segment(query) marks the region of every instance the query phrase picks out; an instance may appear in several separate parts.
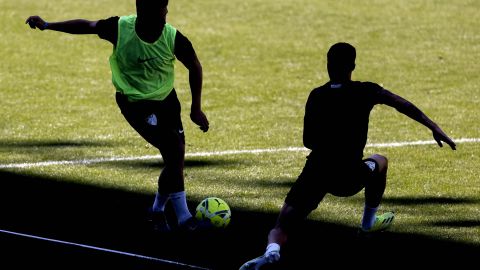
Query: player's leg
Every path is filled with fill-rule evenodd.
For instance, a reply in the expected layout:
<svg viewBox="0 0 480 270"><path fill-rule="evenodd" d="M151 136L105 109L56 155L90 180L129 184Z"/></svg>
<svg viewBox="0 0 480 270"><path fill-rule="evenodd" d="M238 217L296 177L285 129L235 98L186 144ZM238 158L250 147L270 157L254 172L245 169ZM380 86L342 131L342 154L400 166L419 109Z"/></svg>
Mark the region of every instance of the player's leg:
<svg viewBox="0 0 480 270"><path fill-rule="evenodd" d="M365 183L365 201L368 206L373 207L377 207L380 203L384 193L386 187L386 183L388 166L388 161L386 157L378 154L374 154L364 161L372 173L372 174Z"/></svg>
<svg viewBox="0 0 480 270"><path fill-rule="evenodd" d="M152 108L151 102L145 101L132 102L124 95L117 93L116 96L116 100L122 114L131 127L148 142L158 148L159 138L157 132L158 120L157 115ZM157 191L154 202L151 208L149 208L149 218L153 225L154 230L159 231L168 231L170 230L164 213L165 207L170 198L168 190L161 189L161 192Z"/></svg>
<svg viewBox="0 0 480 270"><path fill-rule="evenodd" d="M185 147L182 128L176 127L178 128L167 130L162 132L163 139L157 146L159 149L164 162L164 167L158 179L158 194L167 194L173 207L179 225L183 225L194 220L188 208L184 183L184 173L183 175L184 165Z"/></svg>
<svg viewBox="0 0 480 270"><path fill-rule="evenodd" d="M181 109L179 101L174 90L164 101L152 101L130 102L122 95L117 93L117 102L125 118L134 129L148 142L160 150L164 163L164 167L158 179L158 188L152 208L152 220L155 220L159 228L164 227L159 231L168 230L168 226L163 226L162 220L165 220L163 212L166 204L170 199L175 211L179 224L185 224L194 220L187 207L183 171L184 167L185 143L183 128L180 115Z"/></svg>
<svg viewBox="0 0 480 270"><path fill-rule="evenodd" d="M199 225L197 221L190 212L187 204L185 187L184 184L184 171L185 141L181 122L173 128L169 128L165 129L160 132L161 140L155 144L162 156L164 163L164 167L158 179L158 188L153 207L153 210L162 213L164 209L155 206L161 206L167 197L169 199L176 215L179 227L183 230L191 231L197 229Z"/></svg>
<svg viewBox="0 0 480 270"><path fill-rule="evenodd" d="M316 169L317 164L311 160L308 160L301 174L288 193L284 204L281 209L277 219L276 224L270 231L268 237L268 243L264 254L247 262L241 266L240 270L258 269L266 264L271 264L280 261L280 252L281 246L287 242L288 236L302 225L309 213L315 209L327 193L321 187L317 185L321 178Z"/></svg>
<svg viewBox="0 0 480 270"><path fill-rule="evenodd" d="M152 144L158 148L162 156L164 163L164 167L158 180L158 194L168 194L175 213L177 218L177 222L180 228L186 230L196 230L199 224L196 219L193 217L188 208L184 183L185 138L181 118L181 105L174 90L168 97L159 104L155 104L154 109L158 116L158 125L155 131L155 136L152 140Z"/></svg>
<svg viewBox="0 0 480 270"><path fill-rule="evenodd" d="M264 254L245 263L241 266L240 270L257 270L267 264L272 264L278 262L280 259L280 248L287 242L289 234L300 226L306 217L305 211L298 211L297 209L285 202L280 211L275 227L270 230L268 237L268 243Z"/></svg>
<svg viewBox="0 0 480 270"><path fill-rule="evenodd" d="M381 215L376 214L384 193L386 187L386 183L388 166L388 161L386 157L381 155L375 154L364 161L367 172L368 173L363 176L366 177L365 186L365 202L364 211L362 219L362 226L361 224L362 231L367 232L381 231L387 229L392 224L394 217L394 212L387 212Z"/></svg>

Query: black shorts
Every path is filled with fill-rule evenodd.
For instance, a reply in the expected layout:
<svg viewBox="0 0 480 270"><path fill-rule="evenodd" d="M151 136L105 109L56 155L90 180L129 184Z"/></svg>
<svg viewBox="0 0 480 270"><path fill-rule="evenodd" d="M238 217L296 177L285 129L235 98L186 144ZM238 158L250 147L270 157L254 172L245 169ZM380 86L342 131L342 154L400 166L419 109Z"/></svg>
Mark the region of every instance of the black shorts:
<svg viewBox="0 0 480 270"><path fill-rule="evenodd" d="M172 151L167 151L174 153L184 147L185 139L181 117L181 106L175 91L173 89L170 94L162 101L152 100L147 100L131 102L126 96L118 92L116 94L116 101L123 115L130 125L149 143L158 148L162 152L171 148Z"/></svg>
<svg viewBox="0 0 480 270"><path fill-rule="evenodd" d="M377 175L378 169L378 164L372 159L357 160L359 162L342 163L342 160L336 159L321 159L313 158L311 154L307 159L303 170L296 181L293 185L286 197L285 202L299 211L306 217L312 211L317 208L319 204L327 193L329 193L335 196L345 197L354 195L361 191L369 180ZM375 162L375 168L373 172L364 162L368 160Z"/></svg>

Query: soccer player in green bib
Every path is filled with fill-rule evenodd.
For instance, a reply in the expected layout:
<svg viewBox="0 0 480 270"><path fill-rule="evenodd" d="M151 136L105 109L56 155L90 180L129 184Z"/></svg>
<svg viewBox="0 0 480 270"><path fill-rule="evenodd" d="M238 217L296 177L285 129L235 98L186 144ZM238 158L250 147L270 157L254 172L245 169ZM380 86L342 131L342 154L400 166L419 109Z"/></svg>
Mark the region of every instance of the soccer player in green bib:
<svg viewBox="0 0 480 270"><path fill-rule="evenodd" d="M94 21L79 19L56 22L48 22L37 16L31 16L25 21L34 29L58 31L73 34L95 34L113 44L113 52L109 60L112 73L112 82L116 89L116 101L127 122L148 142L160 150L164 163L164 167L158 179L158 188L153 205L150 210L150 216L154 229L162 232L169 231L170 227L164 215L165 205L170 200L177 218L177 225L181 230L192 231L202 227L192 215L187 206L184 179L185 138L181 117L181 106L174 88L174 69L175 59L180 60L189 71L189 80L192 98L190 118L204 132L209 130L209 122L201 107L202 76L202 67L190 41L181 33L166 21L168 0L136 0L136 15L115 17Z"/></svg>

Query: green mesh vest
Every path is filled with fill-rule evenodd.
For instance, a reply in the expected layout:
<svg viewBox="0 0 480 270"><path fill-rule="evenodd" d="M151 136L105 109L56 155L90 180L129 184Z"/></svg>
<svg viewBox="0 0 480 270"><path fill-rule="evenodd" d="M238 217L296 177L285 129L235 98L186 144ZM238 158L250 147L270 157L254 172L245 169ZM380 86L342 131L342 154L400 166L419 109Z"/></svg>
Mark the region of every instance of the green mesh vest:
<svg viewBox="0 0 480 270"><path fill-rule="evenodd" d="M121 16L118 22L118 36L117 43L109 60L112 73L112 81L117 91L122 93L127 96L130 101L147 100L164 100L172 90L174 86L174 65L175 61L174 48L176 32L175 28L167 23L164 27L162 34L156 42L152 43L147 43L141 40L136 34L135 29L136 15Z"/></svg>

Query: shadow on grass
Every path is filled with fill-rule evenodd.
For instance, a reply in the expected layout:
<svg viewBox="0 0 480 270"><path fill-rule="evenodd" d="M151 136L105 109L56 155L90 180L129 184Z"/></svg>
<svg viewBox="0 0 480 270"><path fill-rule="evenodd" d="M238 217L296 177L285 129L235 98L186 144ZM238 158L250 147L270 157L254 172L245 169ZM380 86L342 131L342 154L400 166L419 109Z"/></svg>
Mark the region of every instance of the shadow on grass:
<svg viewBox="0 0 480 270"><path fill-rule="evenodd" d="M439 204L437 205L454 204L480 204L480 199L476 198L466 197L450 197L428 196L419 196L414 197L393 197L391 196L382 198L382 204L397 205L406 205L404 206L413 205L434 205ZM364 202L363 197L358 197L356 198L351 198L352 201Z"/></svg>
<svg viewBox="0 0 480 270"><path fill-rule="evenodd" d="M420 196L416 197L387 197L382 200L382 202L387 203L405 205L412 205L433 204L475 204L480 203L480 199L468 198L467 197L463 198L442 197L432 196Z"/></svg>
<svg viewBox="0 0 480 270"><path fill-rule="evenodd" d="M431 225L441 227L452 227L463 228L476 227L480 227L480 219L475 220L471 219L467 220L457 220L441 221L429 223Z"/></svg>
<svg viewBox="0 0 480 270"><path fill-rule="evenodd" d="M164 167L164 163L162 159L158 158L159 159L137 160L128 160L109 162L105 162L108 166L112 166L124 168L132 168L136 169L141 168L157 168L161 169ZM238 164L237 161L230 160L214 159L215 160L209 159L205 159L205 160L189 158L188 157L185 159L184 166L187 167L208 167L213 166L220 167L224 167L228 166L232 164Z"/></svg>
<svg viewBox="0 0 480 270"><path fill-rule="evenodd" d="M12 141L6 140L8 141L0 141L0 148L10 148L14 147L19 148L54 148L77 147L105 147L112 146L112 143L107 141L102 141L80 140L22 140L10 140Z"/></svg>
<svg viewBox="0 0 480 270"><path fill-rule="evenodd" d="M72 181L0 171L1 186L0 193L0 229L149 256L212 269L238 269L243 262L264 253L268 231L275 224L276 214L232 209L232 221L228 229L201 233L182 234L177 232L161 236L152 232L146 221L145 211L151 204L154 196L144 194L77 184ZM370 238L359 237L355 228L308 220L303 229L293 235L289 244L282 249L282 263L270 269L324 269L323 265L348 266L353 265L357 267L365 266L374 267L380 263L394 263L398 265L444 264L448 262L472 263L480 251L479 247L456 242L435 239L419 235L391 233L387 232ZM82 268L103 269L194 269L184 266L156 262L74 246L69 246L36 239L32 239L0 233L0 247L2 251L1 269L13 264L15 269L22 269L32 265L38 268L59 269ZM199 201L189 201L190 206L195 207ZM374 262L364 258L375 258ZM416 258L422 261L413 263Z"/></svg>

